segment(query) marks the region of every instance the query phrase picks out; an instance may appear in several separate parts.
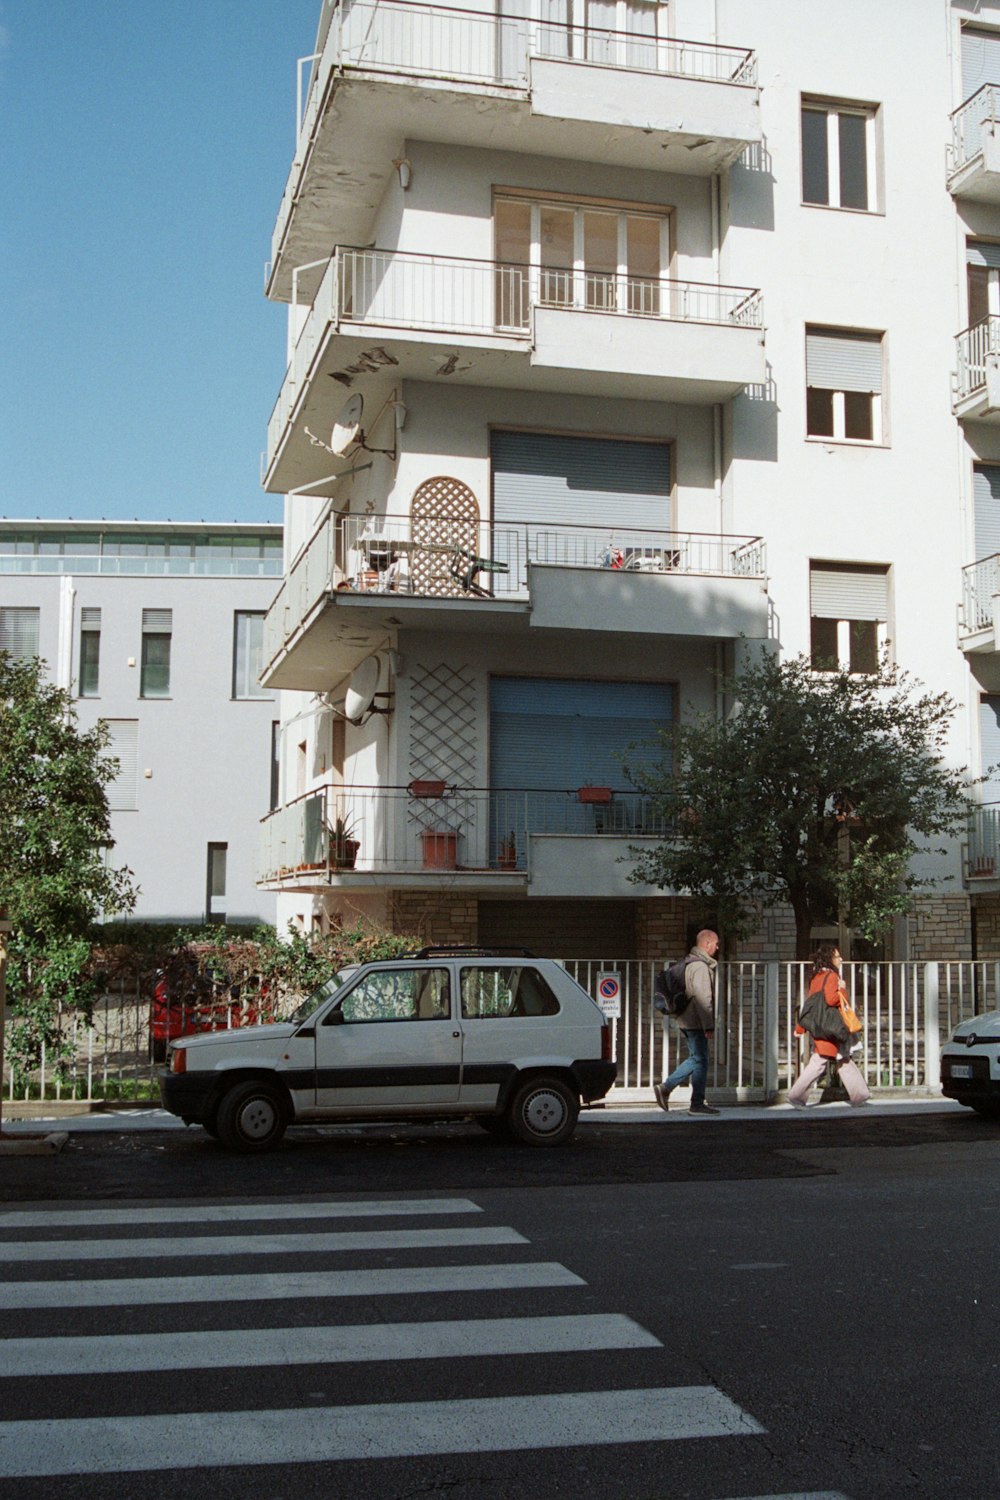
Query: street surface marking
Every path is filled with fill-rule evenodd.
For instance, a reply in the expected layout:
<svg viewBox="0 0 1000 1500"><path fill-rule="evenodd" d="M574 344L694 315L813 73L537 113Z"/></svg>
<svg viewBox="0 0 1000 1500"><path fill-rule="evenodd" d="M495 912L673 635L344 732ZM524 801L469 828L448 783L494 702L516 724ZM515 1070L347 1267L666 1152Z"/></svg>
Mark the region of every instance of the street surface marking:
<svg viewBox="0 0 1000 1500"><path fill-rule="evenodd" d="M425 1199L340 1202L225 1204L172 1206L161 1208L16 1211L6 1212L0 1208L0 1228L44 1228L54 1226L137 1226L143 1224L237 1222L275 1219L281 1221L318 1218L339 1218L481 1213L479 1206L467 1199Z"/></svg>
<svg viewBox="0 0 1000 1500"><path fill-rule="evenodd" d="M168 1334L10 1339L0 1346L3 1377L108 1374L113 1373L322 1363L536 1354L634 1348L663 1348L659 1340L625 1315L590 1315L419 1322L333 1327L184 1332Z"/></svg>
<svg viewBox="0 0 1000 1500"><path fill-rule="evenodd" d="M820 1492L794 1492L762 1496L748 1497L738 1497L738 1500L850 1500L850 1498L842 1492L835 1492L824 1491Z"/></svg>
<svg viewBox="0 0 1000 1500"><path fill-rule="evenodd" d="M232 1466L281 1465L467 1452L484 1452L756 1435L765 1429L713 1386L696 1386L421 1402L302 1409L185 1413L135 1417L53 1419L0 1423L0 1473L11 1478Z"/></svg>
<svg viewBox="0 0 1000 1500"><path fill-rule="evenodd" d="M101 1306L122 1307L171 1303L175 1304L286 1299L299 1303L312 1298L503 1290L543 1287L587 1285L584 1280L558 1263L527 1263L445 1267L418 1267L311 1273L305 1281L301 1274L256 1274L213 1276L114 1278L85 1281L0 1282L0 1309Z"/></svg>
<svg viewBox="0 0 1000 1500"><path fill-rule="evenodd" d="M511 1228L501 1227L457 1228L360 1231L283 1235L254 1235L138 1238L134 1239L0 1242L0 1264L47 1261L198 1257L357 1252L405 1249L449 1248L528 1243L524 1236Z"/></svg>

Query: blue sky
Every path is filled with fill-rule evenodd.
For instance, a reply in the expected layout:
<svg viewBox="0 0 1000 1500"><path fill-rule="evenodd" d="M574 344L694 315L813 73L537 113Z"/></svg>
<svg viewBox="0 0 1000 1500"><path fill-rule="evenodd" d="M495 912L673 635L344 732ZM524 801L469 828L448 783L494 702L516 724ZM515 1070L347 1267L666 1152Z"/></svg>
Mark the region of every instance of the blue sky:
<svg viewBox="0 0 1000 1500"><path fill-rule="evenodd" d="M285 309L263 298L263 272L294 143L296 59L313 51L320 0L0 0L0 513L5 517L281 520L280 500L259 487L259 457L285 365Z"/></svg>

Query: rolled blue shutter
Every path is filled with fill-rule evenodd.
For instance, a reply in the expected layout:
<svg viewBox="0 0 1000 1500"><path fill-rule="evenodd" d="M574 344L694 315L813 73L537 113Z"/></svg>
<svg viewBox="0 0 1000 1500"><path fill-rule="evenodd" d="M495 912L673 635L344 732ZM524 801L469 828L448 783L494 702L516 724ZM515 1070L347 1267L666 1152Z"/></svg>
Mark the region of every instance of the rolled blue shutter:
<svg viewBox="0 0 1000 1500"><path fill-rule="evenodd" d="M980 732L981 768L984 773L993 768L987 780L982 786L980 794L982 802L1000 801L1000 696L984 696L980 701Z"/></svg>
<svg viewBox="0 0 1000 1500"><path fill-rule="evenodd" d="M1000 467L983 465L974 469L973 482L975 537L975 559L979 560L1000 553Z"/></svg>
<svg viewBox="0 0 1000 1500"><path fill-rule="evenodd" d="M492 434L493 520L497 526L516 523L611 527L661 531L670 527L670 445L663 443L499 431Z"/></svg>

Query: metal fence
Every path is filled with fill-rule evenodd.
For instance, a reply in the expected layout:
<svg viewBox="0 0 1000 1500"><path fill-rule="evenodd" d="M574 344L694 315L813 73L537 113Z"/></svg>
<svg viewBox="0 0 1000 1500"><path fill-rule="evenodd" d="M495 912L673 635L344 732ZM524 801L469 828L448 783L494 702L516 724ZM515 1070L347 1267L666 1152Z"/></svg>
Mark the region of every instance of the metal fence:
<svg viewBox="0 0 1000 1500"><path fill-rule="evenodd" d="M936 1091L939 1085L939 1047L961 1020L1000 1007L1000 961L973 962L846 964L844 978L864 1026L864 1047L857 1059L872 1089L885 1092ZM796 963L734 962L718 966L718 1023L710 1058L709 1087L731 1100L765 1103L790 1086L806 1056L804 1040L794 1037L795 1018L805 993L807 966ZM138 978L102 996L88 1026L73 1012L59 1018L60 1062L50 1048L25 1084L16 1091L5 1059L2 1088L6 1099L124 1101L157 1097L149 983ZM649 961L566 961L567 970L596 998L599 975L611 970L619 975L622 993L621 1016L611 1021L619 1078L609 1098L650 1097L652 1088L684 1054L683 1038L651 1007L656 963ZM237 1025L244 1019L238 1007L225 1003L209 1008L206 1029ZM271 1012L286 1014L298 997L270 1005Z"/></svg>

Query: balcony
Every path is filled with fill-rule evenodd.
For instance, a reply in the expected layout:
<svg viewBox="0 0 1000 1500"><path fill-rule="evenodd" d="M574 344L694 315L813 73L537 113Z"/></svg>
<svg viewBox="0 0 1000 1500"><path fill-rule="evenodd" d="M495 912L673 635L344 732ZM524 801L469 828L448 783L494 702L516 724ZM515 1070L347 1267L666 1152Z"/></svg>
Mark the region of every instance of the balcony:
<svg viewBox="0 0 1000 1500"><path fill-rule="evenodd" d="M665 837L666 826L649 799L633 791L604 789L526 790L457 787L426 781L404 787L323 787L275 810L262 821L257 882L272 890L320 892L339 887L384 889L388 876L396 887L427 887L446 880L449 887L515 893L531 886L533 895L635 895L620 861L633 843Z"/></svg>
<svg viewBox="0 0 1000 1500"><path fill-rule="evenodd" d="M1000 556L994 555L965 566L962 571L962 599L959 615L959 645L964 652L976 654L1000 652Z"/></svg>
<svg viewBox="0 0 1000 1500"><path fill-rule="evenodd" d="M767 637L766 546L761 538L671 531L656 532L548 524L543 521L497 526L431 518L347 516L325 520L295 561L263 624L262 679L269 686L325 692L401 627L499 635L545 629L721 639Z"/></svg>
<svg viewBox="0 0 1000 1500"><path fill-rule="evenodd" d="M1000 892L1000 803L983 804L973 810L968 819L965 876L968 889L988 893Z"/></svg>
<svg viewBox="0 0 1000 1500"><path fill-rule="evenodd" d="M949 152L948 187L953 196L1000 205L1000 135L998 131L998 87L987 83L951 115L952 139Z"/></svg>
<svg viewBox="0 0 1000 1500"><path fill-rule="evenodd" d="M587 395L644 398L693 404L721 403L766 378L762 298L757 290L685 281L536 267L390 251L339 248L331 258L299 338L269 422L264 488L283 493L307 484L319 495L330 457L315 439L328 433L347 384L362 388L365 377L391 372L394 378Z"/></svg>
<svg viewBox="0 0 1000 1500"><path fill-rule="evenodd" d="M1000 422L1000 316L992 315L958 335L956 339L957 369L954 379L953 411L960 419Z"/></svg>
<svg viewBox="0 0 1000 1500"><path fill-rule="evenodd" d="M648 5L635 12L635 30L621 31L544 22L499 12L389 0L358 0L335 10L302 107L295 154L274 228L268 294L279 301L291 298L293 270L327 254L331 241L364 242L405 139L417 139L704 176L718 172L762 141L755 55L747 49L640 34L657 13Z"/></svg>

